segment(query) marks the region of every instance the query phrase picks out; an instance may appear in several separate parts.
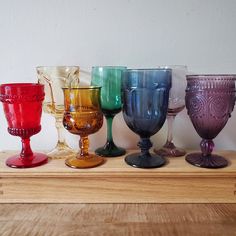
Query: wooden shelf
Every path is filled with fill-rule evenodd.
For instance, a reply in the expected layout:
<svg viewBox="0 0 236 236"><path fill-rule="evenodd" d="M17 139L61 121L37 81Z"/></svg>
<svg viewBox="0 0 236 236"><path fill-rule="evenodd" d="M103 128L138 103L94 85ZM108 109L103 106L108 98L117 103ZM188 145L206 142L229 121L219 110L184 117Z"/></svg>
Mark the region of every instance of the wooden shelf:
<svg viewBox="0 0 236 236"><path fill-rule="evenodd" d="M191 236L236 236L236 204L0 204L1 220L0 235L5 236L42 236L46 235L55 236L59 235L68 236L72 236L76 235L83 236L91 235L134 236Z"/></svg>
<svg viewBox="0 0 236 236"><path fill-rule="evenodd" d="M26 169L16 169L5 166L5 159L16 152L0 152L0 203L236 203L236 152L230 151L220 151L216 153L224 156L231 163L228 167L221 169L208 169L198 168L190 165L185 161L184 157L173 158L169 159L167 165L161 168L151 169L143 169L133 168L127 165L124 161L124 156L116 158L109 158L104 165L95 168L87 169L73 169L65 166L63 159L59 160L52 160L46 165L34 168ZM128 151L130 153L135 151Z"/></svg>

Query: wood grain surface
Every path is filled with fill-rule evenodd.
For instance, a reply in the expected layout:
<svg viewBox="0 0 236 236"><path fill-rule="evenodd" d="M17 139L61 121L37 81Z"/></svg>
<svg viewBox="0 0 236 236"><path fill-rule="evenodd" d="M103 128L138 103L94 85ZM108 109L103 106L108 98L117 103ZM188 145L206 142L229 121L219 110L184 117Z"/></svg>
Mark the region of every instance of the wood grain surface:
<svg viewBox="0 0 236 236"><path fill-rule="evenodd" d="M45 165L34 168L22 169L16 169L5 166L5 160L10 156L17 153L12 151L7 151L3 152L0 152L0 177L7 177L12 176L16 177L31 176L50 176L61 177L61 175L65 176L82 177L82 176L86 177L90 176L97 177L114 177L116 176L121 177L129 176L127 177L136 176L142 177L143 176L147 177L167 176L171 177L182 176L194 177L199 176L205 176L218 177L223 176L232 177L236 177L236 151L222 151L214 152L217 154L222 155L229 161L229 165L225 168L217 169L213 169L199 168L191 165L185 161L185 157L169 158L167 160L167 164L163 167L159 168L147 169L134 168L126 164L124 160L125 155L120 157L110 158L106 158L106 162L102 165L95 168L81 169L75 169L67 167L64 163L66 161L63 159L51 160ZM131 153L138 152L138 150L127 151L126 155Z"/></svg>
<svg viewBox="0 0 236 236"><path fill-rule="evenodd" d="M0 203L236 203L236 152L228 151L217 152L228 159L230 163L228 167L220 169L209 169L199 168L192 166L185 161L183 157L169 159L167 165L161 168L151 169L143 169L133 168L124 163L124 157L114 158L107 159L105 164L96 168L86 169L73 169L65 166L64 160L52 160L46 165L35 168L25 169L18 169L10 168L5 165L5 159L13 153L7 152L0 153Z"/></svg>
<svg viewBox="0 0 236 236"><path fill-rule="evenodd" d="M0 236L7 236L74 236L78 235L93 236L99 236L104 235L108 236L125 235L136 236L140 235L147 236L154 236L158 235L175 236L232 236L236 235L236 204L0 204Z"/></svg>

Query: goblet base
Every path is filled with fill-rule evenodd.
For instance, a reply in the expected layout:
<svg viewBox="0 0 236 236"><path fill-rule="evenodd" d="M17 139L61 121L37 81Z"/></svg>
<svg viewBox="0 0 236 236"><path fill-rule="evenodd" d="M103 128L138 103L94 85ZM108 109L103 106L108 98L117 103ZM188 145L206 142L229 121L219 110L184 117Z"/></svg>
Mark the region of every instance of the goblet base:
<svg viewBox="0 0 236 236"><path fill-rule="evenodd" d="M76 151L75 151L69 147L65 145L64 147L64 144L62 149L61 145L59 148L58 146L54 149L48 153L47 154L48 158L53 160L57 159L61 159L73 157L76 155Z"/></svg>
<svg viewBox="0 0 236 236"><path fill-rule="evenodd" d="M222 168L227 166L228 165L228 161L224 158L221 156L213 154L209 156L204 157L203 155L202 157L202 153L190 153L192 154L188 154L185 159L186 159L187 162L198 167L207 168Z"/></svg>
<svg viewBox="0 0 236 236"><path fill-rule="evenodd" d="M70 167L73 168L88 168L95 167L101 164L105 161L105 159L99 156L93 154L89 154L89 156L83 157L77 157L75 156L71 158L66 159L65 164Z"/></svg>
<svg viewBox="0 0 236 236"><path fill-rule="evenodd" d="M126 153L125 149L121 148L122 147L118 147L113 143L109 142L104 145L104 146L99 148L95 150L95 153L100 156L109 157L115 157L124 155Z"/></svg>
<svg viewBox="0 0 236 236"><path fill-rule="evenodd" d="M148 156L143 156L139 153L133 153L135 154L131 154L125 157L125 162L129 165L133 167L140 168L155 168L163 166L166 162L165 158L162 157L154 154L146 155Z"/></svg>
<svg viewBox="0 0 236 236"><path fill-rule="evenodd" d="M159 155L161 156L176 157L184 156L186 153L186 151L182 149L177 147L172 143L171 143L172 145L165 144L162 148L157 150L158 149L154 149L154 152Z"/></svg>
<svg viewBox="0 0 236 236"><path fill-rule="evenodd" d="M6 160L6 165L13 168L30 168L42 165L47 163L48 161L48 156L42 153L34 153L32 157L21 158L19 154L11 157Z"/></svg>

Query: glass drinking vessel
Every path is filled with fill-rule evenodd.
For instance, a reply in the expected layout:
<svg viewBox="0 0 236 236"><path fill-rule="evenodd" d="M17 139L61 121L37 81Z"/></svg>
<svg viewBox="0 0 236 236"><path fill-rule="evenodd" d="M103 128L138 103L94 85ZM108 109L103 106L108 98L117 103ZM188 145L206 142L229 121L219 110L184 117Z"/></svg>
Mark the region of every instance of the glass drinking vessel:
<svg viewBox="0 0 236 236"><path fill-rule="evenodd" d="M214 143L212 140L219 134L226 124L233 110L235 102L235 83L236 75L219 75L188 75L187 78L186 101L186 106L188 114L195 129L202 139L200 145L201 149L201 153L191 153L186 156L186 161L195 166L207 168L219 168L227 166L228 162L221 156L213 154L212 153L214 147Z"/></svg>
<svg viewBox="0 0 236 236"><path fill-rule="evenodd" d="M33 153L30 146L30 137L40 132L41 128L40 124L42 111L42 104L44 97L44 86L39 84L31 83L15 83L13 84L2 84L0 87L0 100L3 104L3 108L8 125L8 132L12 135L16 136L20 136L22 140L22 149L20 154L11 157L7 159L6 164L7 166L15 168L26 168L38 166L47 163L48 158L45 154L39 153Z"/></svg>
<svg viewBox="0 0 236 236"><path fill-rule="evenodd" d="M186 66L178 65L179 66L176 65L172 66L166 66L162 68L168 68L172 70L172 86L170 91L168 109L167 115L168 129L167 140L165 144L160 150L154 149L154 152L162 156L176 157L183 156L186 154L185 150L184 150L180 148L176 147L173 141L173 134L174 122L176 115L184 109L185 105L185 91L187 83L186 80L187 67Z"/></svg>
<svg viewBox="0 0 236 236"><path fill-rule="evenodd" d="M51 159L57 159L69 157L75 155L75 153L67 144L65 140L65 131L62 123L64 111L64 98L63 94L62 87L78 86L79 82L79 74L80 70L78 66L41 66L36 68L37 72L38 80L40 84L44 84L45 88L45 98L43 104L43 108L44 112L49 114L55 117L58 136L57 144L55 148L47 154Z"/></svg>
<svg viewBox="0 0 236 236"><path fill-rule="evenodd" d="M168 106L169 92L171 85L171 69L128 69L124 74L123 84L122 88L123 94L123 114L125 122L131 130L140 136L140 140L138 144L141 150L141 153L136 153L128 155L125 158L126 163L134 167L145 168L152 168L159 167L165 164L165 159L157 154L152 154L148 151L152 146L150 139L150 137L158 132L164 124L166 118Z"/></svg>
<svg viewBox="0 0 236 236"><path fill-rule="evenodd" d="M90 86L92 87L67 88L63 88L64 94L64 98L65 110L64 114L63 123L64 127L71 133L76 135L80 135L80 139L79 143L80 151L76 156L68 158L65 162L67 166L74 168L88 168L98 166L104 162L104 158L90 153L88 151L89 146L89 142L88 135L92 134L96 132L102 127L103 121L103 116L100 105L100 87Z"/></svg>
<svg viewBox="0 0 236 236"><path fill-rule="evenodd" d="M109 66L99 67L92 67L92 76L91 85L96 86L101 86L101 105L102 111L107 121L107 140L105 145L95 150L95 153L101 156L112 157L120 156L125 154L125 149L116 146L113 140L112 131L112 124L114 116L121 111L121 93L122 75L126 67L113 66Z"/></svg>

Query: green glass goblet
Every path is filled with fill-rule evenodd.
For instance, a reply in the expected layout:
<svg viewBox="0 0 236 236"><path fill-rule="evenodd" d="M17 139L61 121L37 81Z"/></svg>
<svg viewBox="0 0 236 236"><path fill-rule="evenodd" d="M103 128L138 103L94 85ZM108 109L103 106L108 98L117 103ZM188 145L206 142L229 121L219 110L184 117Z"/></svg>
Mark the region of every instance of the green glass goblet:
<svg viewBox="0 0 236 236"><path fill-rule="evenodd" d="M126 69L126 67L116 66L97 66L92 68L92 75L91 86L101 86L101 105L102 111L107 121L107 140L105 145L95 150L95 153L98 155L108 157L114 157L124 155L126 151L122 148L116 146L113 140L112 131L112 124L114 116L121 111L121 91L122 77L123 73Z"/></svg>

